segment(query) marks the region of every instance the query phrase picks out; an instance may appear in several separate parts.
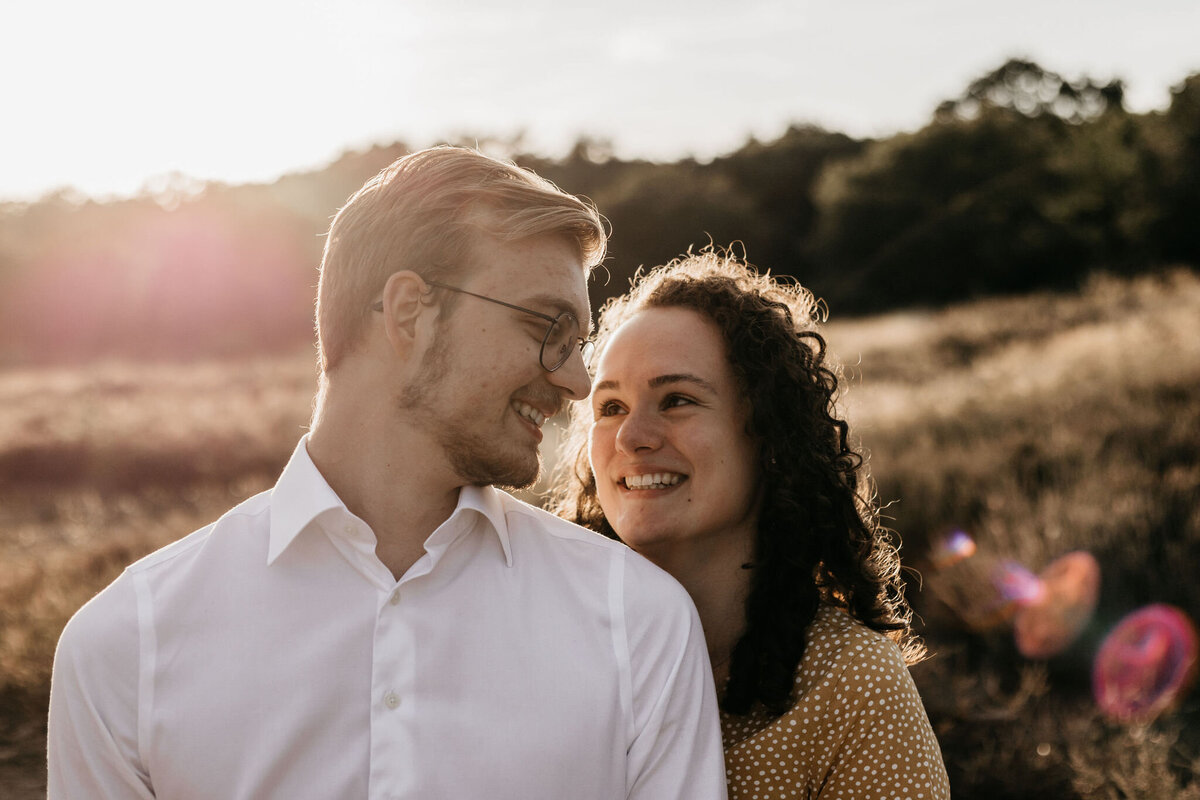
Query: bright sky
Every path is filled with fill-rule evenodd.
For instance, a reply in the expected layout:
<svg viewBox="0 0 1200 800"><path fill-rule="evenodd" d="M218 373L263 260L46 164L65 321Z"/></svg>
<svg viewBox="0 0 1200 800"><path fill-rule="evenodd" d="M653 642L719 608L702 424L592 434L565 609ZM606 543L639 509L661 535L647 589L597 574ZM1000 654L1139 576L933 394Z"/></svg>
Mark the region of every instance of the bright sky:
<svg viewBox="0 0 1200 800"><path fill-rule="evenodd" d="M1200 68L1200 1L1181 0L1015 0L988 4L960 0L611 0L606 3L535 0L212 0L184 4L175 0L4 0L0 28L0 199L28 199L68 184L96 196L135 193L150 177L176 171L195 177L233 182L270 180L287 171L319 167L344 151L397 140L423 146L457 134L506 137L524 131L526 148L558 156L581 134L611 139L619 155L671 160L690 154L703 158L734 150L751 134L770 139L794 122L812 122L860 137L921 128L939 101L959 94L969 81L1018 55L1068 77L1125 78L1130 107L1137 112L1166 107L1170 87Z"/></svg>

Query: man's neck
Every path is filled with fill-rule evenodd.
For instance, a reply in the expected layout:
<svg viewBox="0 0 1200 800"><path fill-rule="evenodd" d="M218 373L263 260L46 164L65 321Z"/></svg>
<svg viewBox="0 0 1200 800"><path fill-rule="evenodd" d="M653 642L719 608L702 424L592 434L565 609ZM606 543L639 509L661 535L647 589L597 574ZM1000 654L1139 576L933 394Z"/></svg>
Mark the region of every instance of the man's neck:
<svg viewBox="0 0 1200 800"><path fill-rule="evenodd" d="M353 409L341 409L334 398L309 435L308 452L318 470L349 510L369 525L377 538L376 555L397 579L424 553L424 542L432 532L450 516L458 502L460 483L445 463L440 448L416 430L398 423L394 411L373 410L357 406Z"/></svg>

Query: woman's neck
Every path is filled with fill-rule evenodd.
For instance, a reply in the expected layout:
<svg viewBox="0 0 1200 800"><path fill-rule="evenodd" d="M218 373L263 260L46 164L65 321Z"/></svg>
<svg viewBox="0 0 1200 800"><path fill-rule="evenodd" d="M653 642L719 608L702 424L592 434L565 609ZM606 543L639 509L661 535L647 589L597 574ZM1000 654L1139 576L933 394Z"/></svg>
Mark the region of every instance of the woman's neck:
<svg viewBox="0 0 1200 800"><path fill-rule="evenodd" d="M672 575L689 593L697 609L706 640L710 661L719 688L728 672L729 661L734 647L744 632L746 623L745 609L753 573L748 564L751 558L752 546L748 537L728 536L712 547L696 546L695 542L665 551L642 553Z"/></svg>

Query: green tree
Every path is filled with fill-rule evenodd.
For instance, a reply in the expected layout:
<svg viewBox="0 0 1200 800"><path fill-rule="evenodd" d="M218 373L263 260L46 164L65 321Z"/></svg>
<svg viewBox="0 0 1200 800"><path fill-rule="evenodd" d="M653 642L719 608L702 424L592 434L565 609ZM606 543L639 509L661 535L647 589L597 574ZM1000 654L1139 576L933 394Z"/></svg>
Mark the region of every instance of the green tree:
<svg viewBox="0 0 1200 800"><path fill-rule="evenodd" d="M793 125L777 140L764 143L752 140L737 151L714 162L713 166L727 176L746 195L753 199L755 213L765 224L757 238L743 237L752 261L776 273L789 274L806 281L813 273L812 265L806 260L807 244L817 220L815 188L824 169L831 164L860 154L866 145L863 141L808 125Z"/></svg>
<svg viewBox="0 0 1200 800"><path fill-rule="evenodd" d="M1172 89L1172 102L1160 122L1164 181L1161 213L1153 232L1161 246L1163 258L1196 265L1200 263L1200 73L1195 73Z"/></svg>
<svg viewBox="0 0 1200 800"><path fill-rule="evenodd" d="M828 168L816 191L820 216L812 244L812 257L828 274L830 301L860 312L899 304L942 303L966 297L1072 284L1093 268L1128 261L1149 217L1142 168L1147 154L1138 125L1123 110L1121 82L1102 84L1086 79L1071 83L1028 62L1011 62L972 84L961 98L942 105L933 122L921 131L874 143L858 158Z"/></svg>
<svg viewBox="0 0 1200 800"><path fill-rule="evenodd" d="M1000 67L972 81L961 96L941 103L936 112L939 117L953 115L963 118L973 118L986 108L1009 109L1030 118L1053 116L1068 122L1080 123L1096 119L1109 111L1123 109L1125 85L1119 78L1103 84L1087 76L1072 81L1033 62L1021 59L1010 59Z"/></svg>

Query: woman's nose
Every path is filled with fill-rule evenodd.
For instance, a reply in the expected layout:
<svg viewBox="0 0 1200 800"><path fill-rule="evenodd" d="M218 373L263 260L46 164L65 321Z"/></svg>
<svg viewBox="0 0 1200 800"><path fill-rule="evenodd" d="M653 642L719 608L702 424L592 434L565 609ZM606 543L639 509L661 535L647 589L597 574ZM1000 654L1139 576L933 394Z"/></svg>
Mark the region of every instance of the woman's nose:
<svg viewBox="0 0 1200 800"><path fill-rule="evenodd" d="M661 446L662 440L662 429L661 424L656 415L634 409L623 418L617 433L616 444L619 451L632 454L637 451L646 449L653 450Z"/></svg>

